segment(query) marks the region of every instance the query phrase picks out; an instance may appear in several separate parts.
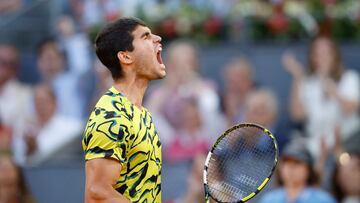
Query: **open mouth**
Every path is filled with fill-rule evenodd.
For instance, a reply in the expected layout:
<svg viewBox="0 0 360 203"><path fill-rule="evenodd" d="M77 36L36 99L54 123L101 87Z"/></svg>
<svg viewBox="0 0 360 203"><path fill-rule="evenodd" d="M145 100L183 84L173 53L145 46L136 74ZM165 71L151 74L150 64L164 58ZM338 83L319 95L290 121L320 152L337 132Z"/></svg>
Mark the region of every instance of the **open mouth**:
<svg viewBox="0 0 360 203"><path fill-rule="evenodd" d="M157 59L159 63L159 64L163 64L161 53L162 51L162 47L160 47L157 52Z"/></svg>

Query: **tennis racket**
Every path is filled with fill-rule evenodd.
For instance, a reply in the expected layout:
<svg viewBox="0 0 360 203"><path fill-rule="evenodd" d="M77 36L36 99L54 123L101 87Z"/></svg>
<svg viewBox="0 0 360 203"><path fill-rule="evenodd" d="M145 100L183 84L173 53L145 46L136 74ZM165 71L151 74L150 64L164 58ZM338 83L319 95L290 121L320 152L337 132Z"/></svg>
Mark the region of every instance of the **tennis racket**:
<svg viewBox="0 0 360 203"><path fill-rule="evenodd" d="M217 202L224 203L230 203L246 202L260 192L269 181L278 161L278 149L276 140L270 131L258 125L249 123L243 123L232 127L223 133L217 140L208 154L206 160L204 170L204 182L206 203L209 203L210 197Z"/></svg>

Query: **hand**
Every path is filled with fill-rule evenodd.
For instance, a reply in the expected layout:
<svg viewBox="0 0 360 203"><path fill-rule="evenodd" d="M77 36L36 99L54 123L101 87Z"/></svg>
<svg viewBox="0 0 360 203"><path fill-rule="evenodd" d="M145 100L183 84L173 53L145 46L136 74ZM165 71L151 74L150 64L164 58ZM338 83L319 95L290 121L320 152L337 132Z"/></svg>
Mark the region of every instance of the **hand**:
<svg viewBox="0 0 360 203"><path fill-rule="evenodd" d="M27 156L33 155L32 154L36 151L37 147L37 141L35 136L27 135L24 137L27 148L26 153Z"/></svg>
<svg viewBox="0 0 360 203"><path fill-rule="evenodd" d="M330 78L327 78L323 79L323 87L326 94L327 95L331 97L336 98L338 94L337 93L337 86L334 80Z"/></svg>
<svg viewBox="0 0 360 203"><path fill-rule="evenodd" d="M301 79L304 75L304 69L301 63L295 58L294 54L288 51L284 53L282 57L282 62L284 66L284 69L294 77L294 79Z"/></svg>
<svg viewBox="0 0 360 203"><path fill-rule="evenodd" d="M33 154L36 150L38 147L37 141L37 137L39 134L41 129L40 128L37 123L32 122L34 123L29 122L27 127L27 131L24 136L23 138L25 142L26 146L26 155L29 156Z"/></svg>
<svg viewBox="0 0 360 203"><path fill-rule="evenodd" d="M324 171L325 166L327 158L328 158L328 148L326 142L324 134L321 138L319 148L320 146L320 152L319 157L315 164L315 168L318 173L321 174L322 174L322 171ZM321 176L320 178L322 178Z"/></svg>
<svg viewBox="0 0 360 203"><path fill-rule="evenodd" d="M7 151L9 151L11 148L11 135L12 133L10 128L2 127L0 125L0 150Z"/></svg>

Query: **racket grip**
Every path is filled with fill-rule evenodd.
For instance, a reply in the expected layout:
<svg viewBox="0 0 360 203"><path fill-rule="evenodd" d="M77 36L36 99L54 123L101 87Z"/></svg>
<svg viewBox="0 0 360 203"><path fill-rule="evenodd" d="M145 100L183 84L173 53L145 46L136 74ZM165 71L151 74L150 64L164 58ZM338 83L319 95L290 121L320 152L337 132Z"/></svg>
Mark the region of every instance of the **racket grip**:
<svg viewBox="0 0 360 203"><path fill-rule="evenodd" d="M209 203L209 195L207 193L205 196L205 203Z"/></svg>

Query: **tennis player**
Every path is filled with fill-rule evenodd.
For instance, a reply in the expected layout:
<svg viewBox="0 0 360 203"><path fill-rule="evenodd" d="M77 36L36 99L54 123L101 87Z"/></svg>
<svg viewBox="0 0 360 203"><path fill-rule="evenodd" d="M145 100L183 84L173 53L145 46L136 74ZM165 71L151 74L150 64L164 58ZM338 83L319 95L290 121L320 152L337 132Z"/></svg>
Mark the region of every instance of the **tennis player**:
<svg viewBox="0 0 360 203"><path fill-rule="evenodd" d="M113 86L101 97L91 114L86 127L82 144L84 149L86 162L85 167L86 176L85 191L85 203L117 203L142 202L161 203L161 167L162 163L161 152L161 144L150 114L142 105L143 96L150 81L163 78L167 74L161 56L162 47L161 43L161 37L151 33L150 29L140 20L132 18L122 18L106 26L98 35L95 42L97 56L100 60L110 71L114 80Z"/></svg>

